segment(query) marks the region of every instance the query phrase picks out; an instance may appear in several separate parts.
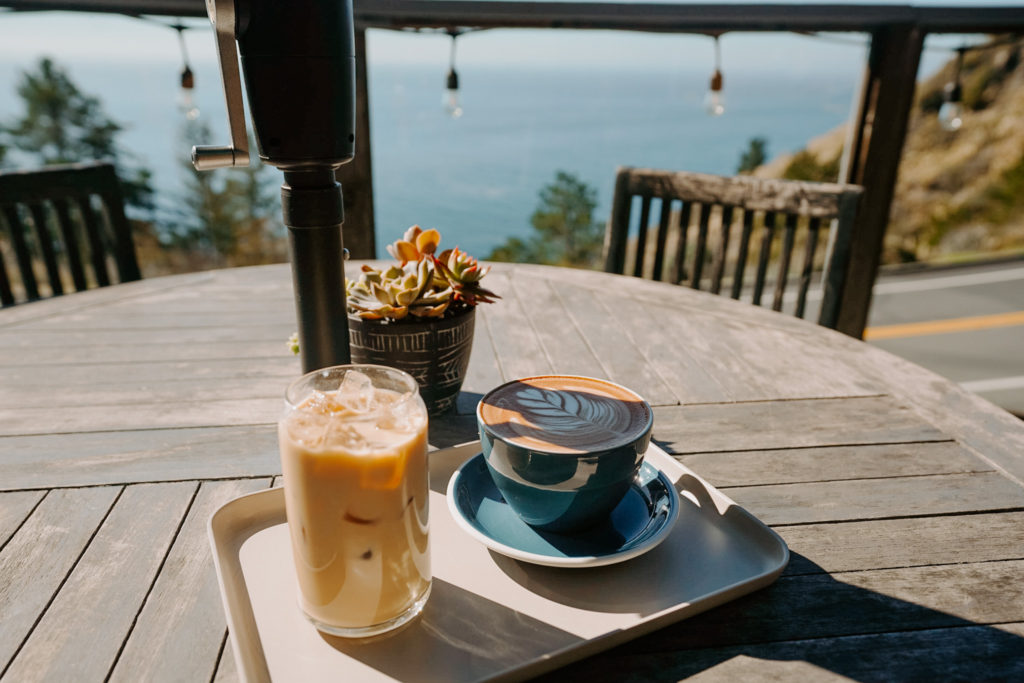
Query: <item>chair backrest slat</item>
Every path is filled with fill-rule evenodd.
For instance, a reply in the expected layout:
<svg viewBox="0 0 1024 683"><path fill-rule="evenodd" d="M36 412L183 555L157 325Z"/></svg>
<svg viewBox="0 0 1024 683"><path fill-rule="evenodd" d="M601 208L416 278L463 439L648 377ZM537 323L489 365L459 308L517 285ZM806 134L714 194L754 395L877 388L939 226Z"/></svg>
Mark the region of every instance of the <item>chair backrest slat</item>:
<svg viewBox="0 0 1024 683"><path fill-rule="evenodd" d="M10 204L3 207L4 216L8 224L10 242L14 251L26 297L30 302L40 298L36 279L32 264L31 255L25 237L25 227L20 215L16 206Z"/></svg>
<svg viewBox="0 0 1024 683"><path fill-rule="evenodd" d="M721 219L720 239L717 246L715 258L712 271L712 279L710 291L715 294L720 294L721 284L725 269L725 262L727 257L730 238L730 234L733 218L734 207L730 205L725 205L722 210Z"/></svg>
<svg viewBox="0 0 1024 683"><path fill-rule="evenodd" d="M706 250L711 211L714 205L707 203L701 205L700 215L699 219L697 240L694 252L694 262L690 286L695 289L700 289Z"/></svg>
<svg viewBox="0 0 1024 683"><path fill-rule="evenodd" d="M775 232L776 214L772 211L766 211L763 217L762 237L752 299L754 305L760 305L767 274L767 270Z"/></svg>
<svg viewBox="0 0 1024 683"><path fill-rule="evenodd" d="M105 255L105 251L96 214L88 197L74 197L83 220L86 235L89 246L90 260L98 286L108 286L110 282Z"/></svg>
<svg viewBox="0 0 1024 683"><path fill-rule="evenodd" d="M76 291L83 291L87 289L87 283L82 263L78 236L71 218L69 203L67 199L54 199L53 203L58 218L58 222L65 248L65 253L68 265Z"/></svg>
<svg viewBox="0 0 1024 683"><path fill-rule="evenodd" d="M30 301L40 298L40 288L32 257L40 259L49 284L48 292L53 295L64 294L63 268L70 272L70 280L79 292L91 284L84 265L83 252L87 249L94 284L105 287L114 281L108 263L111 258L116 265L117 281L124 282L141 279L129 223L125 214L123 194L113 164L100 162L48 167L34 171L0 172L0 204L7 228L6 234L0 230L0 239L6 239L14 253L20 278L13 280L8 269L1 262L0 303L5 306L18 303L20 281L23 298ZM32 236L27 231L24 215L31 216ZM99 213L94 206L97 197L103 208ZM82 227L76 226L75 216L80 218Z"/></svg>
<svg viewBox="0 0 1024 683"><path fill-rule="evenodd" d="M651 196L641 196L640 218L637 239L633 275L637 277L643 277L643 268L646 251L646 236L650 215Z"/></svg>
<svg viewBox="0 0 1024 683"><path fill-rule="evenodd" d="M783 302L784 292L787 284L790 264L795 241L795 237L799 214L787 214L786 217L782 251L776 281L776 286L773 299L772 310L781 311Z"/></svg>
<svg viewBox="0 0 1024 683"><path fill-rule="evenodd" d="M691 218L693 203L684 200L680 209L679 232L678 240L675 257L673 263L673 269L672 282L675 284L681 284L686 277L685 266L686 249L689 225Z"/></svg>
<svg viewBox="0 0 1024 683"><path fill-rule="evenodd" d="M101 189L97 191L105 210L110 225L113 238L113 253L118 269L119 276L122 282L133 281L141 279L141 273L138 265L130 226L124 211L124 198L114 167L110 166L101 172L105 177Z"/></svg>
<svg viewBox="0 0 1024 683"><path fill-rule="evenodd" d="M672 202L670 198L662 198L660 204L658 231L657 234L652 279L659 280L664 280L664 259L671 215L671 206Z"/></svg>
<svg viewBox="0 0 1024 683"><path fill-rule="evenodd" d="M49 230L47 217L43 204L38 202L32 202L28 207L36 233L37 241L43 260L52 294L56 296L64 293L63 286L58 268L52 239Z"/></svg>
<svg viewBox="0 0 1024 683"><path fill-rule="evenodd" d="M0 258L0 305L5 306L10 306L14 304L15 300L10 280L8 276L7 271L2 258Z"/></svg>
<svg viewBox="0 0 1024 683"><path fill-rule="evenodd" d="M849 264L852 245L851 234L860 194L851 192L843 195L840 200L839 211L834 230L830 232L825 268L822 277L823 288L822 303L818 321L820 325L835 329L839 321L840 305L846 284L846 271Z"/></svg>
<svg viewBox="0 0 1024 683"><path fill-rule="evenodd" d="M730 296L734 299L739 299L741 294L743 281L749 252L749 245L753 230L754 217L756 212L752 210L744 210L742 229L738 251L732 288Z"/></svg>
<svg viewBox="0 0 1024 683"><path fill-rule="evenodd" d="M798 317L802 318L805 312L806 300L811 280L821 221L819 217L811 217L808 223L808 234L805 246L804 262L801 271L799 282L797 302L794 314Z"/></svg>
<svg viewBox="0 0 1024 683"><path fill-rule="evenodd" d="M822 263L818 254L820 226L832 224L826 249L822 279L823 304L818 319L821 324L835 328L849 261L852 224L863 188L851 185L756 178L749 176L728 177L625 167L618 170L611 214L605 241L605 271L625 273L625 253L632 240L630 220L633 198L641 197L635 256L629 267L631 274L687 284L696 290L706 286L714 294L729 292L733 299L745 298L748 291L752 303L760 306L771 270L774 274L772 309L783 310L794 251L801 244L805 254L799 271L795 313L803 318L816 263ZM752 283L745 286L753 236L760 222L761 239ZM661 201L656 244L648 244L652 200ZM691 240L688 229L694 205L700 207L696 233ZM734 222L742 222L738 244L733 245ZM782 244L776 247L775 234L784 226ZM711 263L709 279L704 278L705 260ZM682 205L675 213L671 207L678 200ZM672 248L674 259L664 251ZM678 216L678 231L672 227Z"/></svg>

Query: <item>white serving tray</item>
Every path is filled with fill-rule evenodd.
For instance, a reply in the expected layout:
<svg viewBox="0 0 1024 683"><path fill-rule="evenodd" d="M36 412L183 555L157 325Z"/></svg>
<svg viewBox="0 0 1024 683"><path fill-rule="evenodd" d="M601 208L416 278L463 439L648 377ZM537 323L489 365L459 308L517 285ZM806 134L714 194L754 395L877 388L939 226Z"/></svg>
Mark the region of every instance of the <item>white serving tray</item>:
<svg viewBox="0 0 1024 683"><path fill-rule="evenodd" d="M281 487L246 495L224 504L210 519L209 532L234 652L242 681L445 681L520 680L549 671L747 594L774 581L788 562L789 550L777 534L656 446L650 448L645 459L665 472L680 492L680 516L668 539L646 554L621 564L585 569L554 568L522 563L492 552L463 532L452 518L443 496L448 482L459 465L480 451L477 442L430 453L430 513L433 591L423 614L403 630L366 643L321 635L300 612Z"/></svg>

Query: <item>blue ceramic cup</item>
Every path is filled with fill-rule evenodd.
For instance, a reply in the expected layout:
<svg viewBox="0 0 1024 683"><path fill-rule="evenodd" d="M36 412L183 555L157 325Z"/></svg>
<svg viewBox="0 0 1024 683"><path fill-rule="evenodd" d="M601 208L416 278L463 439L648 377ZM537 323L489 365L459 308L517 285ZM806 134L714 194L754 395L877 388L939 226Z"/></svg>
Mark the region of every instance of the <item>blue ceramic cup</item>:
<svg viewBox="0 0 1024 683"><path fill-rule="evenodd" d="M477 420L484 459L491 476L508 505L527 523L542 530L563 533L579 532L604 520L625 496L639 469L650 442L653 414L647 402L629 389L601 379L562 375L548 375L519 379L497 387L484 396L477 408Z"/></svg>

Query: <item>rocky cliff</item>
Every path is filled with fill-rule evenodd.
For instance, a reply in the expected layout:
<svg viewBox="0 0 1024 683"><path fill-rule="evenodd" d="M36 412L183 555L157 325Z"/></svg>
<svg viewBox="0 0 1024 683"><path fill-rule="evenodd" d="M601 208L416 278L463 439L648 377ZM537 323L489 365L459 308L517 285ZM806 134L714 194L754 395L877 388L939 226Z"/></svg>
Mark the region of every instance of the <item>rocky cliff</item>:
<svg viewBox="0 0 1024 683"><path fill-rule="evenodd" d="M961 127L955 131L944 130L936 116L943 100L943 87L955 77L955 59L917 86L916 102L909 125L882 262L956 260L984 254L1024 251L1024 64L1022 43L995 37L988 48L966 52L961 76L964 112ZM834 179L845 138L845 126L810 142L805 150L775 160L757 170L757 175L815 179Z"/></svg>

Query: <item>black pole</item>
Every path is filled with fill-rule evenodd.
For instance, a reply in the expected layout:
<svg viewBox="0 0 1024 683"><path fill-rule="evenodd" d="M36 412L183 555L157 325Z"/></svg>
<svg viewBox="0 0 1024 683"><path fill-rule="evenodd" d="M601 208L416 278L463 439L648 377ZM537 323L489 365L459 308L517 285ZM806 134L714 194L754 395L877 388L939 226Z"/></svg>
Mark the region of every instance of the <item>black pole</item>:
<svg viewBox="0 0 1024 683"><path fill-rule="evenodd" d="M288 230L302 366L304 372L351 362L345 294L342 231L343 215L341 186L335 181L334 170L329 166L318 166L310 169L285 171L282 189L283 219Z"/></svg>

